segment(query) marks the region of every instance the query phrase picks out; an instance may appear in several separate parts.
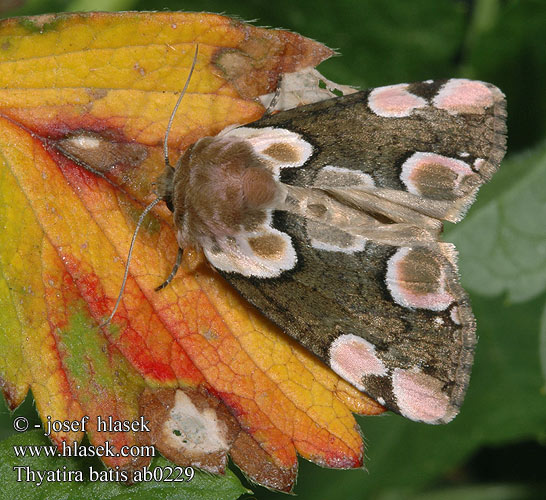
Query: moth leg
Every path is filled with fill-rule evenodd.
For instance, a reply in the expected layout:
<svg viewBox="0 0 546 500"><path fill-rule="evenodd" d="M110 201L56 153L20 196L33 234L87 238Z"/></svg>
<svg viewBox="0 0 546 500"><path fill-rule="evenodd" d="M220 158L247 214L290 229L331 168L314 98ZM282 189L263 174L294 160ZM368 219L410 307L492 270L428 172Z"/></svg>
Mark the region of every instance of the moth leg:
<svg viewBox="0 0 546 500"><path fill-rule="evenodd" d="M170 274L167 278L162 284L155 288L155 291L159 291L168 286L177 273L182 261L183 253L183 249L179 247L178 250L176 261Z"/></svg>
<svg viewBox="0 0 546 500"><path fill-rule="evenodd" d="M198 250L190 246L184 249L184 253L183 257L182 266L184 270L191 273L196 272L197 268L206 262L206 258L202 250Z"/></svg>

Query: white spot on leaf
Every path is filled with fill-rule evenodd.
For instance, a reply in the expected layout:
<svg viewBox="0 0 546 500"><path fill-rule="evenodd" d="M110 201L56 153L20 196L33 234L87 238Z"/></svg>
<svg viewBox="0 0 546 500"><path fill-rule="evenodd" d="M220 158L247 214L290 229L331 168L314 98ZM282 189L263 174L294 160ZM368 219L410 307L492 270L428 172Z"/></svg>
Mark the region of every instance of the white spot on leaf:
<svg viewBox="0 0 546 500"><path fill-rule="evenodd" d="M101 146L102 142L98 137L82 134L81 135L73 136L66 139L66 143L71 143L74 147L85 150L93 150L97 149Z"/></svg>
<svg viewBox="0 0 546 500"><path fill-rule="evenodd" d="M217 418L215 410L211 408L200 410L195 406L190 398L183 391L177 390L175 398L175 403L170 412L169 418L164 422L163 431L166 442L173 447L182 448L195 453L212 453L222 451L227 451L229 447L226 439L227 433L226 425Z"/></svg>

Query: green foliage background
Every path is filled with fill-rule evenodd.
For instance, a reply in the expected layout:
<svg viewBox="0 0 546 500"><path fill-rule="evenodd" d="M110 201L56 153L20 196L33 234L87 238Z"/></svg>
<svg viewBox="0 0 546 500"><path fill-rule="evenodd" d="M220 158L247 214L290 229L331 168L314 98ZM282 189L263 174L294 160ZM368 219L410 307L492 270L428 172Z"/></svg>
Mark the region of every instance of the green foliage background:
<svg viewBox="0 0 546 500"><path fill-rule="evenodd" d="M6 16L77 10L181 10L221 12L246 20L255 19L258 25L287 28L323 42L343 54L323 64L320 69L330 80L365 87L445 77L467 77L489 81L500 87L508 97L508 157L491 183L484 187L464 222L446 229L446 238L459 246L462 282L470 293L478 324L479 341L471 384L461 414L449 425L436 427L417 424L394 415L359 419L367 444L367 471L343 471L323 470L302 460L296 492L300 499L469 499L530 499L546 497L546 2L542 0L337 0L177 0L154 2L147 0L29 0L22 7L2 13ZM60 492L54 498L151 498L150 493L113 490ZM243 491L234 487L230 477L229 492L225 482L207 483L207 488L217 488L217 498L235 498ZM5 408L0 410L0 440L11 434L11 417ZM252 486L258 499L277 498L282 495ZM17 490L3 488L0 498L18 498ZM0 458L0 478L4 483L9 468ZM32 404L29 400L17 413L32 414ZM180 498L189 498L189 490L180 490ZM0 9L14 0L2 0ZM4 456L10 448L3 443Z"/></svg>

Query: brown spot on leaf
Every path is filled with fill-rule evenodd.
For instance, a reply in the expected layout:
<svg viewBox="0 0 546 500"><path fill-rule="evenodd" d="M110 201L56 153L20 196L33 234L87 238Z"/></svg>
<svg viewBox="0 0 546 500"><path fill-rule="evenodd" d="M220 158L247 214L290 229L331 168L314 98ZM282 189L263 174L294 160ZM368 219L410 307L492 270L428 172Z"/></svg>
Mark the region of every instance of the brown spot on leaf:
<svg viewBox="0 0 546 500"><path fill-rule="evenodd" d="M86 88L85 91L92 101L96 101L104 98L108 95L108 91L107 89L95 88Z"/></svg>
<svg viewBox="0 0 546 500"><path fill-rule="evenodd" d="M237 48L219 47L211 58L212 62L222 77L238 91L242 98L253 98L275 91L281 74L294 72L299 69L314 66L334 54L332 50L311 40L289 32L277 32L278 39L274 39L266 30L247 29L247 34Z"/></svg>
<svg viewBox="0 0 546 500"><path fill-rule="evenodd" d="M181 466L194 466L213 473L224 473L227 463L227 453L240 428L236 420L229 413L226 407L210 394L187 388L178 390L164 389L154 391L147 389L142 395L139 402L142 414L150 421L151 437L153 443L166 458Z"/></svg>
<svg viewBox="0 0 546 500"><path fill-rule="evenodd" d="M215 65L221 70L227 80L233 80L242 77L244 73L250 71L252 67L252 61L249 55L237 49L231 48L220 48L217 52L214 61Z"/></svg>
<svg viewBox="0 0 546 500"><path fill-rule="evenodd" d="M148 153L146 147L138 143L118 142L108 137L94 132L84 131L80 131L54 142L58 150L72 160L83 166L102 173L106 173L114 167L118 165L123 165L135 167L141 164L147 157Z"/></svg>
<svg viewBox="0 0 546 500"><path fill-rule="evenodd" d="M297 468L284 468L277 465L271 459L250 435L241 431L233 444L230 453L233 462L249 477L256 482L266 487L281 491L287 492L291 491L294 485L297 474Z"/></svg>
<svg viewBox="0 0 546 500"><path fill-rule="evenodd" d="M192 466L215 473L223 473L226 467L228 449L232 459L250 479L264 486L282 491L291 491L297 475L297 467L285 468L276 464L273 460L248 433L241 429L240 425L222 402L204 390L186 388L182 389L145 389L139 400L140 411L149 421L152 442L164 456L179 466ZM201 421L194 416L208 415L224 430L218 451L199 453L199 447L206 448L209 436L200 432ZM207 446L218 444L212 439ZM176 428L172 427L173 420L177 423Z"/></svg>
<svg viewBox="0 0 546 500"><path fill-rule="evenodd" d="M8 408L13 411L22 403L26 390L19 394L15 386L11 384L6 380L0 376L0 389L1 389L7 404Z"/></svg>

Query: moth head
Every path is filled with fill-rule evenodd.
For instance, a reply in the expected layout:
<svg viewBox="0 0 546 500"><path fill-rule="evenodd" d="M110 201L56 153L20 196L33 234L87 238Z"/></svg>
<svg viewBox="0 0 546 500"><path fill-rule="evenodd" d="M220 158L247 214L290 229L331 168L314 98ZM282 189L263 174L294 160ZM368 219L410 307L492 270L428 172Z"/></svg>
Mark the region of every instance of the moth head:
<svg viewBox="0 0 546 500"><path fill-rule="evenodd" d="M174 210L172 198L173 194L173 179L175 170L171 165L167 165L164 170L162 174L156 179L155 183L156 189L156 193L159 198L164 201L171 212L175 211Z"/></svg>

